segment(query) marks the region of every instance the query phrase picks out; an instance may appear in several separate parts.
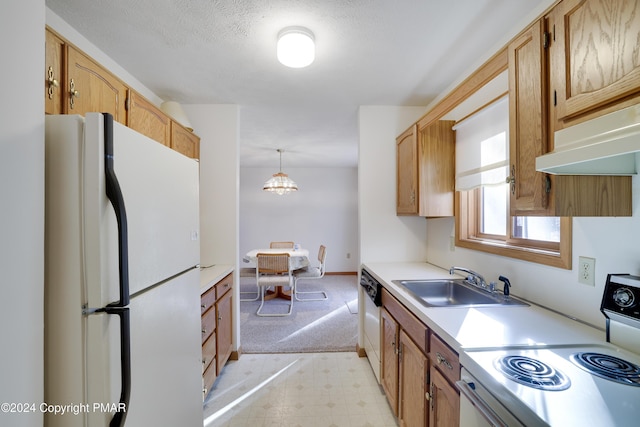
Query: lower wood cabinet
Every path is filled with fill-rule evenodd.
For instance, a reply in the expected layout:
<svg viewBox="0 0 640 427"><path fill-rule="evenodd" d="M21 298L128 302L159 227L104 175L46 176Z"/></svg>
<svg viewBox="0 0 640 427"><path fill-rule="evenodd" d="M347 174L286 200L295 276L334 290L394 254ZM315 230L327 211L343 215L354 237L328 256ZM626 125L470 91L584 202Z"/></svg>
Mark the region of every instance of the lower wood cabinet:
<svg viewBox="0 0 640 427"><path fill-rule="evenodd" d="M381 382L391 408L401 427L427 426L432 427L451 427L459 425L459 394L454 384L460 377L460 367L458 355L401 303L386 290L382 290L381 329Z"/></svg>
<svg viewBox="0 0 640 427"><path fill-rule="evenodd" d="M382 385L394 415L396 415L401 426L411 427L416 426L426 426L428 419L427 391L428 379L427 339L428 331L426 326L384 289L382 295L383 308L381 313L382 343L381 341L382 366L381 373Z"/></svg>
<svg viewBox="0 0 640 427"><path fill-rule="evenodd" d="M429 393L430 399L429 426L459 426L459 408L460 402L459 393L454 383L460 379L460 367L458 355L443 342L437 335L432 333L430 339L430 348L429 357L431 362L431 366L429 375L430 379Z"/></svg>
<svg viewBox="0 0 640 427"><path fill-rule="evenodd" d="M414 343L403 329L400 333L399 360L400 370L399 374L400 400L400 413L399 418L401 426L407 427L427 425L428 415L428 409L426 398L426 386L428 379L428 359L422 351L419 346Z"/></svg>
<svg viewBox="0 0 640 427"><path fill-rule="evenodd" d="M231 273L218 282L205 292L201 297L202 333L203 392L205 398L232 353L232 300L233 274Z"/></svg>

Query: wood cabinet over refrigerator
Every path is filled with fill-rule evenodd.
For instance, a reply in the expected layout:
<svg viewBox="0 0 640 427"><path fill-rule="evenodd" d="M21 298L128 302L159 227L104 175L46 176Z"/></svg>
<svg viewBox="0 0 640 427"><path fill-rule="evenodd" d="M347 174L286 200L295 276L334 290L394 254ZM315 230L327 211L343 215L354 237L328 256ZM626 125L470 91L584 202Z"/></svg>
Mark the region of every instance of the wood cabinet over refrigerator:
<svg viewBox="0 0 640 427"><path fill-rule="evenodd" d="M163 111L123 82L101 65L51 30L46 27L44 84L45 114L75 114L84 115L88 112L100 112L112 114L115 120L188 157L199 159L200 138L170 117Z"/></svg>

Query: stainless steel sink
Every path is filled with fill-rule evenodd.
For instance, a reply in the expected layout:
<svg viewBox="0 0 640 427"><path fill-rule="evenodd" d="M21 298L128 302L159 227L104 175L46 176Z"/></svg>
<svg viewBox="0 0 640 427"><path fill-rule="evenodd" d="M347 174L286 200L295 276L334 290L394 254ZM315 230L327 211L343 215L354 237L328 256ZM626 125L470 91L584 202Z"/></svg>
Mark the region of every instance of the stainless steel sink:
<svg viewBox="0 0 640 427"><path fill-rule="evenodd" d="M393 283L400 286L426 307L459 307L482 306L511 306L516 305L527 306L528 304L511 296L506 297L500 292L491 293L478 289L466 282L466 279L437 279L433 280L394 280Z"/></svg>

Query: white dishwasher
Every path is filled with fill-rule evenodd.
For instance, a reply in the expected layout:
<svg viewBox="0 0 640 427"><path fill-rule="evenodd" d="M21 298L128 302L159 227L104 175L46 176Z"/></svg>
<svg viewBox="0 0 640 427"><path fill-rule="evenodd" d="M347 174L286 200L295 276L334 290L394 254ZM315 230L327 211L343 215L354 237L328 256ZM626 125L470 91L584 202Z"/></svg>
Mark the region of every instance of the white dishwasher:
<svg viewBox="0 0 640 427"><path fill-rule="evenodd" d="M359 295L364 299L365 314L364 319L364 345L367 356L378 382L380 382L381 361L380 346L381 341L380 336L380 319L381 291L382 285L366 270L362 268L361 273L360 284L363 292Z"/></svg>

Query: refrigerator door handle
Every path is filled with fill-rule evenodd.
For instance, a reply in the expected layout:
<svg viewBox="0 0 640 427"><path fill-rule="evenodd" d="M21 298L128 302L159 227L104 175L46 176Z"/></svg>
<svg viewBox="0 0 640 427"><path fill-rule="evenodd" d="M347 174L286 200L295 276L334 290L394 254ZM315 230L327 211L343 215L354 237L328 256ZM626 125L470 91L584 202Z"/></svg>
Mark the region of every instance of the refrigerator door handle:
<svg viewBox="0 0 640 427"><path fill-rule="evenodd" d="M114 209L117 221L118 231L119 273L119 301L109 304L110 307L124 307L129 305L129 283L128 260L128 245L127 216L122 193L114 168L113 129L113 116L108 113L104 113L104 144L105 164L106 194Z"/></svg>
<svg viewBox="0 0 640 427"><path fill-rule="evenodd" d="M106 307L99 310L111 315L118 315L120 319L120 338L121 382L121 391L118 409L115 413L109 425L111 427L120 427L124 425L129 406L131 387L131 359L130 336L130 317L129 308L117 307Z"/></svg>

